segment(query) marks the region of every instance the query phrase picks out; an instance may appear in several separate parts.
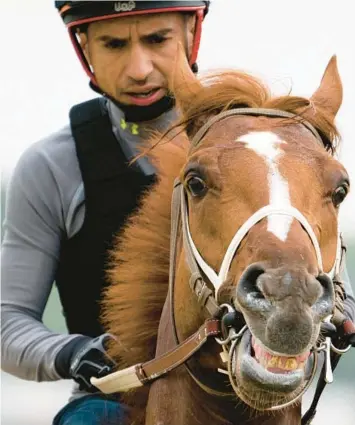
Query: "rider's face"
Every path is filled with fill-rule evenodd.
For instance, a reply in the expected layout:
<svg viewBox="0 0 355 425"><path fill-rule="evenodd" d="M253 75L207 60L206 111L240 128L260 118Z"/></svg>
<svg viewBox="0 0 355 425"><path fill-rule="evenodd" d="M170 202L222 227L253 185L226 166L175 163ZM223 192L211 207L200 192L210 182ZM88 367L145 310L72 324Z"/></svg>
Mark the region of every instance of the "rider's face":
<svg viewBox="0 0 355 425"><path fill-rule="evenodd" d="M181 42L188 52L191 52L193 41L195 17L191 16L185 16L180 13L165 13L140 16L123 17L91 23L86 34L80 34L80 42L86 57L92 68L99 86L103 91L122 103L144 106L151 104L159 100L167 93L168 79L174 68L178 42Z"/></svg>

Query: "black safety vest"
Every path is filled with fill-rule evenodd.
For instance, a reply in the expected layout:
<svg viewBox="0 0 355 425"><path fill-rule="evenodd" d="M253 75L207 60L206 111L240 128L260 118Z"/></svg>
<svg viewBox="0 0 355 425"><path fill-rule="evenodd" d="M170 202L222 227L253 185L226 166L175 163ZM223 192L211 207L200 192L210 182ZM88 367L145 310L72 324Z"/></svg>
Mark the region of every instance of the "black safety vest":
<svg viewBox="0 0 355 425"><path fill-rule="evenodd" d="M113 246L114 236L119 233L127 218L136 208L143 191L155 181L155 176L146 176L135 167L129 165L118 140L113 133L104 98L97 98L72 107L70 114L70 122L85 191L85 216L82 228L74 237L62 241L59 266L56 276L56 281L68 330L72 333L77 333L94 337L100 335L103 331L100 321L100 306L103 290L108 284L106 275L109 259L109 252Z"/></svg>

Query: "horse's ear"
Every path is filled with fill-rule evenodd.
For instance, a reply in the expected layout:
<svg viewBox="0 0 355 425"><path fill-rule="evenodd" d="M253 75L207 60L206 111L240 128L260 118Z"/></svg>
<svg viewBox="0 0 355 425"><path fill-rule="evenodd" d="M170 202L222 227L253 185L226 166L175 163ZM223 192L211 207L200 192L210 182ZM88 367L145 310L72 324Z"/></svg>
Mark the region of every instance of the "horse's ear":
<svg viewBox="0 0 355 425"><path fill-rule="evenodd" d="M178 42L175 66L169 82L169 87L175 98L177 107L183 115L186 115L190 107L191 100L199 93L203 86L202 85L192 71L187 59L186 53L181 43Z"/></svg>
<svg viewBox="0 0 355 425"><path fill-rule="evenodd" d="M312 102L314 103L316 108L319 107L326 110L328 112L335 118L336 115L342 103L343 92L342 85L338 70L336 56L334 55L330 60L324 73L319 87L316 91L311 98Z"/></svg>

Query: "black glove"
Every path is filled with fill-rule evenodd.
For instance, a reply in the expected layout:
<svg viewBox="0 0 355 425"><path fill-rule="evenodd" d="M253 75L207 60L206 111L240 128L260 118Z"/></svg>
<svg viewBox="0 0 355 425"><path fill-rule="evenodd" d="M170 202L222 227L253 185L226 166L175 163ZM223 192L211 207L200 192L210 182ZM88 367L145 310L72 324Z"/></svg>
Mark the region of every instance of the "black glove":
<svg viewBox="0 0 355 425"><path fill-rule="evenodd" d="M105 334L93 339L85 336L76 338L65 346L58 354L55 361L55 368L62 378L66 379L73 378L79 385L79 389L91 392L96 392L99 390L90 383L90 377L100 378L112 372L116 366L115 362L106 352L108 342L116 339L110 334Z"/></svg>

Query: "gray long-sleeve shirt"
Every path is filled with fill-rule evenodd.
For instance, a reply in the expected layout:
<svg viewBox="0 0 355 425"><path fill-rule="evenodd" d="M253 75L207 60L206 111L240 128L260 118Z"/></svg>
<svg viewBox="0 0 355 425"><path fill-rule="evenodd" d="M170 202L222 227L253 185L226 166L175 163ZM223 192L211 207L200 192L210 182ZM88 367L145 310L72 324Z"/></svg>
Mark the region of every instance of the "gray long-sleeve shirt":
<svg viewBox="0 0 355 425"><path fill-rule="evenodd" d="M2 369L23 379L40 381L61 379L53 366L57 354L75 335L55 334L42 324L42 315L52 287L58 265L61 241L64 235L69 238L73 237L82 226L85 212L85 195L71 130L69 126L33 145L23 154L16 167L9 186L4 226L5 231L2 252ZM151 123L138 126L124 121L123 113L111 103L107 103L114 133L119 135L118 139L124 141L122 146L128 158L132 158L136 151L136 145L148 136L151 128L163 130L175 117L175 111L170 111ZM348 296L347 309L350 316L355 317L355 305L348 276L344 275ZM152 166L143 158L138 164L146 174L154 173Z"/></svg>
<svg viewBox="0 0 355 425"><path fill-rule="evenodd" d="M70 126L68 126L29 147L21 157L15 169L8 187L4 227L4 239L2 249L2 297L1 301L2 361L2 370L27 380L44 381L61 379L54 367L54 361L59 350L77 335L55 334L42 324L42 317L54 280L58 265L61 242L64 236L71 238L79 231L83 224L85 212L85 193ZM108 101L108 109L113 129L128 159L132 159L137 152L137 146L154 131L165 130L176 117L176 113L173 109L151 122L138 124L127 123L122 112L112 103ZM140 158L136 164L148 175L154 173L154 167L144 158Z"/></svg>

